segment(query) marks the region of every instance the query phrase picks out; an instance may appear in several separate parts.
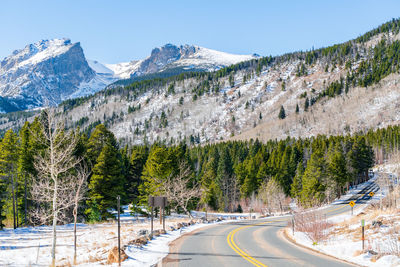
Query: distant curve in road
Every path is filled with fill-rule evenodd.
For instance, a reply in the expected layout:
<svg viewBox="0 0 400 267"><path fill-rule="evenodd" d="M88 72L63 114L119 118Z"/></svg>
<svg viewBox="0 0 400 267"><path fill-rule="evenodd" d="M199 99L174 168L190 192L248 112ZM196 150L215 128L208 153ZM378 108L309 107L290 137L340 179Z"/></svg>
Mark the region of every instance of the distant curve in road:
<svg viewBox="0 0 400 267"><path fill-rule="evenodd" d="M182 267L187 266L189 267L236 266L281 267L298 266L320 266L327 267L334 266L341 267L354 265L298 246L285 239L279 234L281 229L285 228L291 217L287 216L286 217L262 219L258 220L239 221L209 226L197 230L187 234L172 243L170 248L170 252L167 257L158 265L172 267ZM370 182L370 185L348 199L321 210L320 211L329 217L347 212L351 213L351 207L347 204L352 200L360 204L368 199L368 193L377 190L376 184Z"/></svg>

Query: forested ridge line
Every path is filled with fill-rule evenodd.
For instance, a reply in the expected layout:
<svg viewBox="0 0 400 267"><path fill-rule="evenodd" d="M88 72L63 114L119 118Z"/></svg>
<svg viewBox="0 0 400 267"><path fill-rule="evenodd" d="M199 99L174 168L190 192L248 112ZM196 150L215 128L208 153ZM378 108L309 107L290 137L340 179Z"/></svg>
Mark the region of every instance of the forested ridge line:
<svg viewBox="0 0 400 267"><path fill-rule="evenodd" d="M281 63L287 61L300 60L302 63L298 66L297 73L298 76L307 75L307 68L309 68L319 60L325 61L325 71L333 70L337 66L345 66L349 70L346 76L342 80L326 85L326 90L319 94L314 99L310 99L311 105L319 99L325 96L331 96L338 95L353 86L359 85L365 87L378 82L387 75L394 72L398 72L399 68L398 52L399 40L389 44L383 37L380 43L370 52L364 44L379 34L390 34L397 35L400 30L400 19L394 19L356 38L343 43L333 45L326 47L304 51L292 52L277 56L268 56L239 63L211 72L199 71L185 72L167 77L150 77L145 80L135 81L124 86L114 84L91 96L67 100L60 104L64 110L69 110L90 100L99 95L107 96L114 95L127 95L132 92L134 98L143 93L149 90L158 90L163 87L188 79L195 79L198 83L196 87L193 91L198 97L209 91L218 92L220 85L218 81L224 77L233 77L237 72L242 71L246 72L249 77L252 75L260 75L260 72L273 65L278 68ZM357 70L352 72L352 67L362 56L364 54L365 59Z"/></svg>
<svg viewBox="0 0 400 267"><path fill-rule="evenodd" d="M60 131L60 137L76 136L78 140L72 155L81 158L90 169L91 174L88 180L88 190L79 210L79 217L91 221L101 221L113 216L109 210L116 207L116 196L120 195L124 204L131 203L139 210L147 205L148 195L163 195L168 188L163 182L181 179L188 189L195 187L201 193L189 199L184 208L178 201L171 201L168 209L187 210L205 207L213 210L234 211L241 211L256 200L262 203L272 210L277 208L276 200L285 201L290 197L296 199L301 206L308 207L328 202L344 193L349 185L358 183L368 178L368 171L374 164L375 160L382 160L399 147L400 129L398 125L349 136L320 136L301 139L288 138L280 141L274 140L262 143L257 140L224 142L199 146L189 146L184 143L178 145L168 146L162 143L140 146L120 147L113 134L104 125L99 124L90 135L79 133L79 128L68 135L65 131ZM31 123L26 122L19 132L7 131L0 143L0 225L11 222L15 217L18 225L23 225L26 213L28 225L38 223L30 214L39 207L44 211L50 208L49 204L35 201L32 195L32 186L44 176L38 173L37 155L44 155L49 143L37 141L43 137L40 130L47 127L44 118L45 112ZM76 173L72 168L60 177L73 177ZM67 209L65 219L70 221L72 210Z"/></svg>

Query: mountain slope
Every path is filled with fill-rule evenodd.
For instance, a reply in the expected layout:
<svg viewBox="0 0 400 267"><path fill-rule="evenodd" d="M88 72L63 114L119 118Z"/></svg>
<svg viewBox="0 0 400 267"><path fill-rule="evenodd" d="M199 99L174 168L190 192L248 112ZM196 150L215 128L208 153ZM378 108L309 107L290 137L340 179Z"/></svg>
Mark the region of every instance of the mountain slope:
<svg viewBox="0 0 400 267"><path fill-rule="evenodd" d="M320 134L346 134L398 123L400 116L400 43L399 39L400 21L394 20L362 36L344 43L306 52L296 52L274 57L266 57L243 62L211 72L188 72L172 77L138 81L125 86L114 86L88 97L65 101L58 109L62 112L68 127L80 126L82 130L89 131L99 123L104 123L123 143L134 144L159 142L174 143L184 141L191 144L213 142L230 139L280 139L288 136L299 137L307 137ZM19 124L5 117L1 122L1 128L5 129ZM278 119L278 113L282 105L286 114L285 119ZM175 61L167 64L175 64L179 61Z"/></svg>
<svg viewBox="0 0 400 267"><path fill-rule="evenodd" d="M115 79L106 80L108 78L97 75L89 66L86 60L82 49L79 43L73 43L68 39L55 39L53 40L45 40L32 44L28 45L23 49L14 51L14 53L0 62L0 95L7 104L1 106L4 112L34 108L39 107L46 103L53 105L58 103L73 96L83 96L97 91L103 88Z"/></svg>
<svg viewBox="0 0 400 267"><path fill-rule="evenodd" d="M307 52L296 52L272 58L255 59L225 68L215 72L203 73L190 73L164 79L157 79L133 83L124 87L116 87L96 94L92 97L62 104L68 118L77 118L66 120L69 126L79 125L89 130L97 123L105 123L123 142L132 144L151 143L163 140L168 143L184 141L191 143L203 143L229 139L243 139L258 138L264 140L285 138L289 136L299 137L322 134L346 134L396 123L400 118L400 87L400 78L398 72L400 62L399 21L397 20L376 31L345 43ZM277 117L281 106L285 108L286 118L282 120Z"/></svg>

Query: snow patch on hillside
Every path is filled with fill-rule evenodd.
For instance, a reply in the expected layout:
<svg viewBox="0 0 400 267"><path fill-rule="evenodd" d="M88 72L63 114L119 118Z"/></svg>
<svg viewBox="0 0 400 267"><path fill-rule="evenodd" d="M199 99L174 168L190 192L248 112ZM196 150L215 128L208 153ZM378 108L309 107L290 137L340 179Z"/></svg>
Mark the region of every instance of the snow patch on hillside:
<svg viewBox="0 0 400 267"><path fill-rule="evenodd" d="M242 55L232 54L224 52L214 50L202 47L196 47L197 51L192 55L183 58L173 63L173 65L182 66L193 67L191 68L198 67L206 67L210 71L218 69L222 67L231 65L256 58L258 57L254 55Z"/></svg>
<svg viewBox="0 0 400 267"><path fill-rule="evenodd" d="M103 64L109 69L113 71L114 76L124 79L126 79L130 78L131 74L138 70L143 60L133 60L133 61L114 64Z"/></svg>
<svg viewBox="0 0 400 267"><path fill-rule="evenodd" d="M90 68L96 72L96 73L101 74L107 74L114 75L114 71L107 67L103 64L95 60L87 60L88 63Z"/></svg>

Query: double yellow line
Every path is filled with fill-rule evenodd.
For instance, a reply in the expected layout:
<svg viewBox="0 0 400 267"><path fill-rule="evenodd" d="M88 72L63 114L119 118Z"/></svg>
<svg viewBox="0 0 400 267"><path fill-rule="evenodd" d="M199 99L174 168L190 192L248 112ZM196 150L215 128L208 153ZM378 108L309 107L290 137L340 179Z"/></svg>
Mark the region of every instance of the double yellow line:
<svg viewBox="0 0 400 267"><path fill-rule="evenodd" d="M227 242L230 247L239 255L252 264L258 267L268 267L268 266L259 261L241 249L234 241L234 237L237 232L243 229L248 228L254 226L263 225L271 223L276 222L286 221L288 219L284 219L282 220L276 220L264 222L256 224L248 225L237 228L233 230L228 234L227 238ZM342 205L332 210L330 210L326 213L330 213L343 208L347 206L347 204Z"/></svg>
<svg viewBox="0 0 400 267"><path fill-rule="evenodd" d="M252 264L258 267L269 267L251 256L240 248L239 247L234 241L234 237L237 232L243 229L248 228L254 226L269 224L269 223L285 221L286 220L275 220L273 221L263 222L261 223L244 226L235 229L228 234L227 239L228 245L239 255Z"/></svg>

